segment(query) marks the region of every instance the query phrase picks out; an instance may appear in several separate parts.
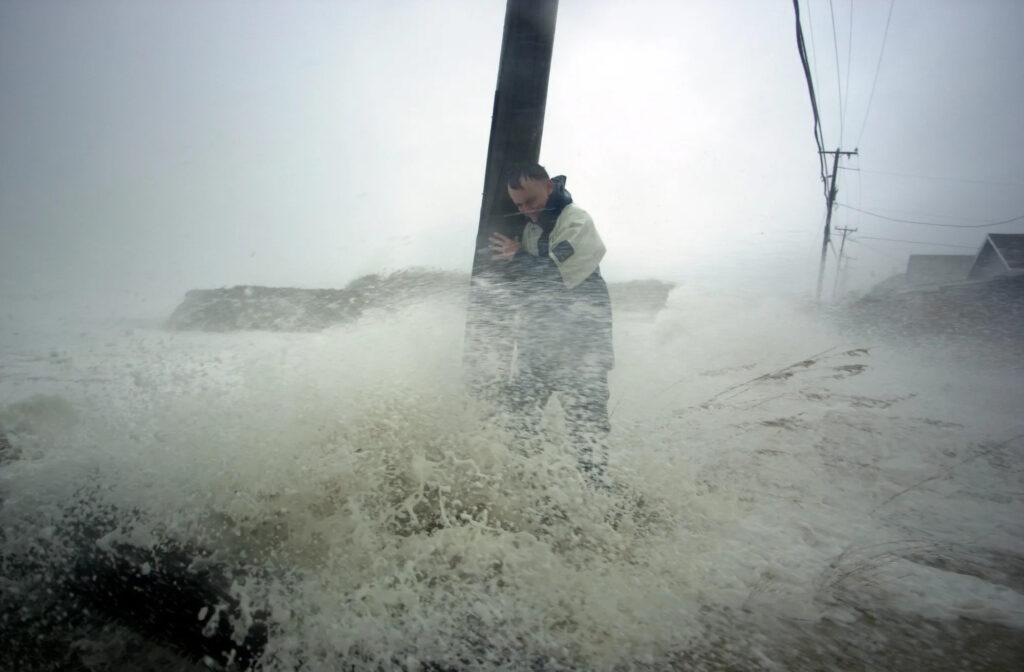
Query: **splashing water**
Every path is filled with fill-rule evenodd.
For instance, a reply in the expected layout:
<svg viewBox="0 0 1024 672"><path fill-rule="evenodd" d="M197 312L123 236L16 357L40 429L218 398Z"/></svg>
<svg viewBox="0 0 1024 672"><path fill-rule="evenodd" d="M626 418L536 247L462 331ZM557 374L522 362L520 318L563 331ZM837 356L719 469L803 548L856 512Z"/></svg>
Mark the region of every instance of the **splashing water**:
<svg viewBox="0 0 1024 672"><path fill-rule="evenodd" d="M1018 369L979 370L885 343L865 343L827 328L812 313L781 300L714 294L684 287L652 321L617 311L612 396L611 487L595 490L581 477L555 401L547 410L540 450L521 451L506 421L465 393L460 373L464 302L441 297L395 310L368 311L358 323L311 334L260 333L200 334L141 329L6 345L1 420L12 445L1 475L6 612L37 599L26 591L76 562L86 527L102 548L180 546L201 550L201 562L229 568L237 633L261 620L269 633L259 666L264 670L405 669L818 669L856 665L886 667L931 646L936 670L947 663L958 632L979 633L1012 660L1024 625L1024 550ZM71 644L87 669L121 669L98 640L111 634L93 632ZM980 660L995 653L976 643L959 653ZM884 649L879 636L907 642Z"/></svg>

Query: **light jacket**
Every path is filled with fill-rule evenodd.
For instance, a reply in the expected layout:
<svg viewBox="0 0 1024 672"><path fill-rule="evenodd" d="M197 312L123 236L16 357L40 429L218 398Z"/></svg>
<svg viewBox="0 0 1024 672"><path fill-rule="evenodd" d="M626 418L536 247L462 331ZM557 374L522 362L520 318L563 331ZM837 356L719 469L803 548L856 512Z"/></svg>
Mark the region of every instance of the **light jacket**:
<svg viewBox="0 0 1024 672"><path fill-rule="evenodd" d="M600 273L599 264L605 253L605 248L588 213L573 203L571 195L565 188L565 176L557 176L552 180L556 186L536 224L528 221L522 235L521 248L514 258L519 270L518 286L525 333L519 341L525 356L537 362L548 360L544 365L578 366L584 360L599 370L611 369L614 361L611 338L611 305L607 287Z"/></svg>
<svg viewBox="0 0 1024 672"><path fill-rule="evenodd" d="M548 235L547 254L558 270L567 289L575 288L596 271L605 253L606 249L588 213L571 201L559 212L552 229ZM542 254L539 248L540 240L545 233L540 223L528 222L523 232L522 243L528 253L538 257Z"/></svg>

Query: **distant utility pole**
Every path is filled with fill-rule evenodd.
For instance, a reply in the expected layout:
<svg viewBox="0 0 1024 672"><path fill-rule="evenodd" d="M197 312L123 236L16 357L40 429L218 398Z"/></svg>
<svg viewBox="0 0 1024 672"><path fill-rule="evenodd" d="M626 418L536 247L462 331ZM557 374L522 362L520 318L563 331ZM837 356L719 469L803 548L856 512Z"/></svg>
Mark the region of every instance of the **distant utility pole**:
<svg viewBox="0 0 1024 672"><path fill-rule="evenodd" d="M844 260L840 277L839 286L840 292L844 294L847 292L849 285L849 279L851 272L851 268L852 262L856 261L857 258L847 255Z"/></svg>
<svg viewBox="0 0 1024 672"><path fill-rule="evenodd" d="M842 236L834 282L832 300L835 301L837 297L837 292L839 284L840 272L842 267L844 256L843 256L847 234L858 231L854 228L837 227L836 230L842 232Z"/></svg>
<svg viewBox="0 0 1024 672"><path fill-rule="evenodd" d="M830 239L830 225L834 202L837 193L836 186L836 182L838 167L838 162L840 155L847 156L853 156L858 154L857 148L851 152L838 150L831 151L823 150L821 154L834 154L834 158L827 201L827 210L820 264L817 286L817 301L821 299L827 250Z"/></svg>

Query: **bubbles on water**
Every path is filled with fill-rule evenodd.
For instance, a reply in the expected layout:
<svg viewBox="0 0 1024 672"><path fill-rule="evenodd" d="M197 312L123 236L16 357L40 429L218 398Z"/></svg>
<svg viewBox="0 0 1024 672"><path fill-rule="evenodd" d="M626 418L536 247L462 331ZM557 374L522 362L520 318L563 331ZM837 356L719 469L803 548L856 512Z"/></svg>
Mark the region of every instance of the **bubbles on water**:
<svg viewBox="0 0 1024 672"><path fill-rule="evenodd" d="M525 442L512 417L466 394L460 372L464 305L440 298L396 311L368 311L359 323L311 334L122 334L119 348L69 353L78 368L102 366L108 379L5 408L2 416L20 456L2 469L4 568L24 586L60 585L60 568L74 565L84 543L108 549L187 549L192 570L224 570L223 605L238 641L258 622L268 627L263 669L551 669L820 669L822 661L850 661L870 630L860 611L885 608L887 595L901 595L911 613L923 611L882 572L871 596L852 597L828 583L854 550L924 527L929 538L962 538L985 520L1012 527L1020 498L949 503L950 492L915 490L878 510L880 504L941 468L959 488L957 458L945 456L982 430L947 412L951 400L923 394L920 369L901 355L842 340L806 312L777 301L678 290L656 320L617 320L608 485L597 489L583 478L554 401L537 436ZM971 462L970 487L982 488L1008 476L982 459ZM994 598L971 613L1013 609L1013 595L989 590ZM148 576L161 576L160 556L143 554ZM935 639L894 616L891 621L931 642ZM935 591L948 584L924 572Z"/></svg>

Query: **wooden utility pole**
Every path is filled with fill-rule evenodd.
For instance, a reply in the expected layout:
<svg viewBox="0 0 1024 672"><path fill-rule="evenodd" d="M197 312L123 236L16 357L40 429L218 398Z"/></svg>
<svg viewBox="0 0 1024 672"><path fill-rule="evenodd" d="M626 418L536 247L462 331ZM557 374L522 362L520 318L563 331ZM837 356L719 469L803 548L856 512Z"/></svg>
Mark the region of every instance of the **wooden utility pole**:
<svg viewBox="0 0 1024 672"><path fill-rule="evenodd" d="M464 364L471 388L478 389L487 385L509 367L514 346L510 333L512 311L508 291L507 263L493 262L487 240L494 231L513 238L522 234L523 222L507 193L507 170L511 165L539 162L558 2L554 0L507 0L506 13L490 133L479 223L477 232L464 345Z"/></svg>
<svg viewBox="0 0 1024 672"><path fill-rule="evenodd" d="M827 209L819 271L816 297L820 302L823 285L825 266L828 245L830 240L830 234L831 218L836 195L837 194L836 183L839 155L850 156L857 155L857 150L844 152L837 148L837 150L831 151L823 151L822 154L834 154L834 158L827 201Z"/></svg>
<svg viewBox="0 0 1024 672"><path fill-rule="evenodd" d="M837 227L836 230L842 232L842 238L838 257L836 273L835 274L832 298L833 302L836 301L841 269L843 264L845 243L848 233L852 233L858 230L854 228Z"/></svg>
<svg viewBox="0 0 1024 672"><path fill-rule="evenodd" d="M486 247L488 238L493 231L516 233L508 215L519 214L506 193L506 171L510 165L539 161L557 11L558 0L508 0L493 109L476 249ZM474 257L473 276L493 265L489 254L478 254Z"/></svg>

